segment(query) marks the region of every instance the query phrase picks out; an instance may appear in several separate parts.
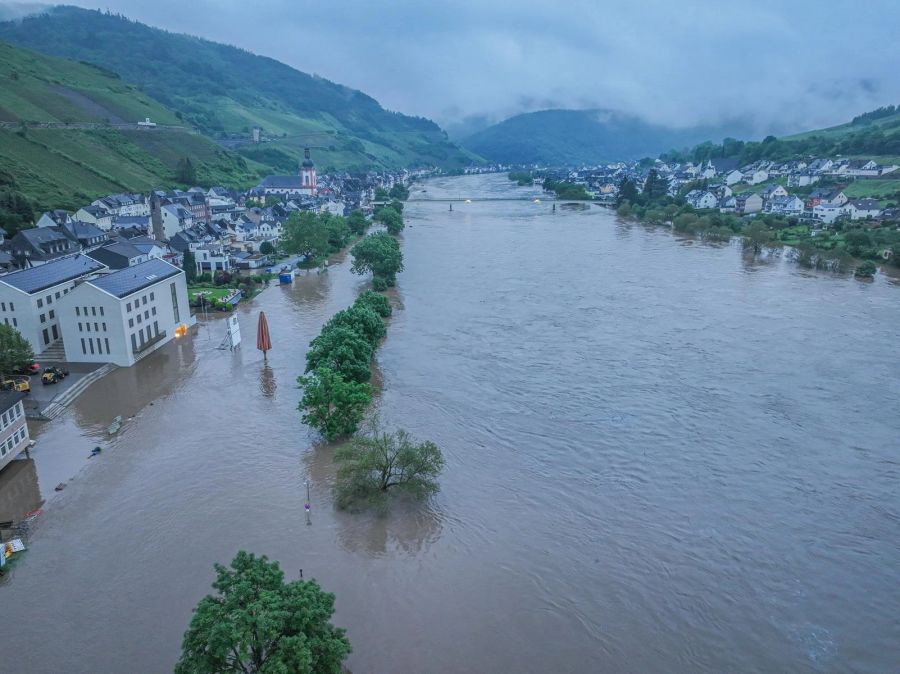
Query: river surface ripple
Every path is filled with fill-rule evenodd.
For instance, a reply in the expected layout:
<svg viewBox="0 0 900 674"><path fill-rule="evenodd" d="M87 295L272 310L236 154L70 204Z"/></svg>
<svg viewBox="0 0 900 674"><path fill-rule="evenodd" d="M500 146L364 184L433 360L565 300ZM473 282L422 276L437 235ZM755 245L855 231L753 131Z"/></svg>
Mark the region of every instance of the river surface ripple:
<svg viewBox="0 0 900 674"><path fill-rule="evenodd" d="M458 204L410 202L403 244L407 267L393 296L398 308L377 357L380 418L440 444L447 460L441 491L426 507L399 506L387 517L338 513L331 507L332 451L301 425L295 408L306 346L330 315L349 304L366 283L340 261L326 274L301 276L292 287L273 287L238 312L245 343L236 353L218 350L224 322L203 320L198 333L91 387L64 416L37 430L35 486L49 501L22 564L1 588L4 672L169 672L194 605L210 589L213 562L227 562L241 547L279 559L290 577L315 577L338 597L335 621L349 629L354 673L561 672L842 672L900 672L900 350L898 346L898 288L881 276L873 283L806 273L780 259L748 263L737 246L710 246L627 222L596 206L583 211L523 201ZM537 195L498 176L438 179L414 190L413 198ZM266 369L254 345L258 310L266 310L275 346ZM129 418L110 442L104 429L119 414ZM305 480L312 488L312 526L305 525ZM65 491L53 496L52 486L79 471ZM84 458L97 442L107 449L95 460Z"/></svg>

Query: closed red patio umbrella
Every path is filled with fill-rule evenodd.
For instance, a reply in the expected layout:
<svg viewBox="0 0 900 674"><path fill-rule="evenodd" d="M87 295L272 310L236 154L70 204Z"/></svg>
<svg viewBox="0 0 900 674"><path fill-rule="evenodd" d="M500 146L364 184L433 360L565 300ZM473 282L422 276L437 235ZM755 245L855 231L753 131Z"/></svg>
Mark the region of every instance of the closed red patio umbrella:
<svg viewBox="0 0 900 674"><path fill-rule="evenodd" d="M257 348L263 352L265 361L267 352L272 348L271 340L267 320L263 311L259 313L257 340Z"/></svg>

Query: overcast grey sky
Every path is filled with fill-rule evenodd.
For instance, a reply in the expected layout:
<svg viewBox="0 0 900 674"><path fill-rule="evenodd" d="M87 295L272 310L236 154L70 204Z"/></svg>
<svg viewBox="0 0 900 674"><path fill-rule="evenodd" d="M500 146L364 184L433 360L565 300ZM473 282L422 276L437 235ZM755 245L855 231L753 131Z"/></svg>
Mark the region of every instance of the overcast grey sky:
<svg viewBox="0 0 900 674"><path fill-rule="evenodd" d="M519 0L382 0L187 0L104 0L102 7L153 25L233 44L370 93L389 109L427 116L445 125L474 114L497 119L522 111L556 107L602 107L634 113L650 121L678 126L714 123L740 118L752 121L760 131L810 128L841 122L855 114L888 103L900 103L900 0L680 0L569 0L562 2ZM97 2L75 0L75 4L97 9Z"/></svg>

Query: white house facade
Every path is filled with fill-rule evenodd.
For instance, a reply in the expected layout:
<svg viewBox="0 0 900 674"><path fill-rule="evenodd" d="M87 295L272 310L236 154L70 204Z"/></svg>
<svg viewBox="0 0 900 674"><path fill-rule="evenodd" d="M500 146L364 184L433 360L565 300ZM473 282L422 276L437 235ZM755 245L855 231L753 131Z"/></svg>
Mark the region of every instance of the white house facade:
<svg viewBox="0 0 900 674"><path fill-rule="evenodd" d="M62 336L60 314L62 302L76 288L76 282L105 270L107 266L87 256L80 254L58 259L39 266L17 271L0 277L0 320L16 328L30 343L35 355L39 355Z"/></svg>
<svg viewBox="0 0 900 674"><path fill-rule="evenodd" d="M60 305L66 359L71 362L102 362L127 367L186 331L193 322L190 312L184 271L162 260L152 259L144 263L84 282L67 295Z"/></svg>
<svg viewBox="0 0 900 674"><path fill-rule="evenodd" d="M1 391L0 396L0 471L13 460L29 445L30 438L22 402L26 393L13 391Z"/></svg>

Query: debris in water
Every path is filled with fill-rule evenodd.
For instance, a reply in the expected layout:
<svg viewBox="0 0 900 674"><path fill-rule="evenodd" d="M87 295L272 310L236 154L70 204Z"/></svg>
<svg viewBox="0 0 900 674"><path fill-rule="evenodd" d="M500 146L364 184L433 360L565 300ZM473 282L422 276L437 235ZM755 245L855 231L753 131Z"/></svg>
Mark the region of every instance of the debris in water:
<svg viewBox="0 0 900 674"><path fill-rule="evenodd" d="M60 483L55 487L55 491L59 492L66 488L66 484L64 483Z"/></svg>
<svg viewBox="0 0 900 674"><path fill-rule="evenodd" d="M113 435L117 433L121 429L122 417L117 415L113 420L112 424L107 429L108 434Z"/></svg>

